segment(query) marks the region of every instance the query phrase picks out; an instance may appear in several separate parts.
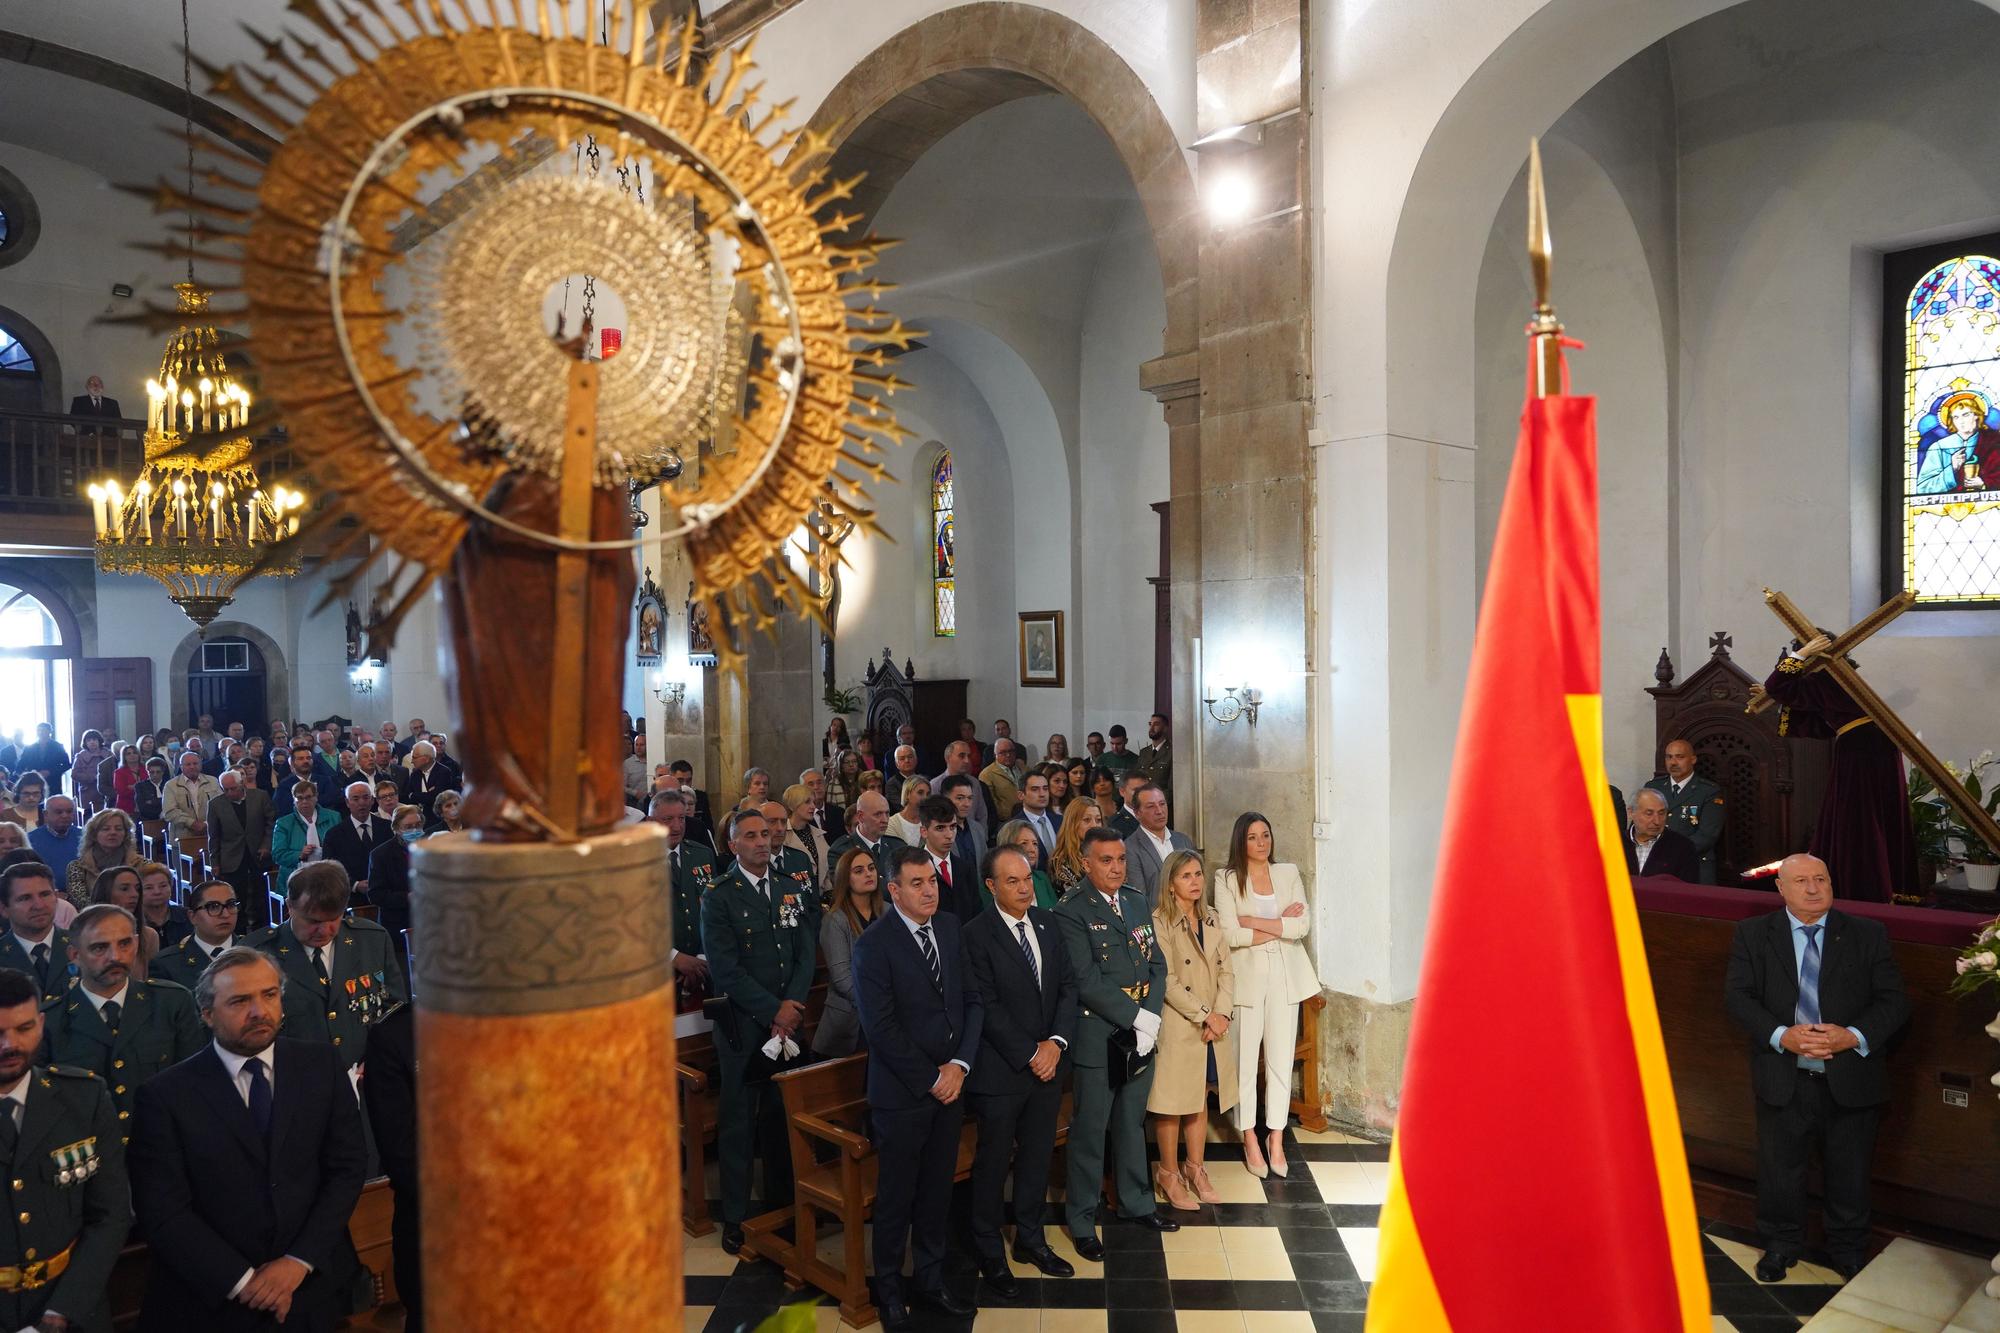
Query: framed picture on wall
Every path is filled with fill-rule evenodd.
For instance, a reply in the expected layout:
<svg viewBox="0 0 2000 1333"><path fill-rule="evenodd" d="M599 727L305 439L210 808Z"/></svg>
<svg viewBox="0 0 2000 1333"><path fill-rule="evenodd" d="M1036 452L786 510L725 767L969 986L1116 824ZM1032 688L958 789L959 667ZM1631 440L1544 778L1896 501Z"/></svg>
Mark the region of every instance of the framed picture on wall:
<svg viewBox="0 0 2000 1333"><path fill-rule="evenodd" d="M1019 613L1020 686L1060 688L1064 687L1064 613L1058 610Z"/></svg>
<svg viewBox="0 0 2000 1333"><path fill-rule="evenodd" d="M666 610L661 591L655 583L648 567L636 603L636 658L641 665L657 662L660 658L667 626Z"/></svg>

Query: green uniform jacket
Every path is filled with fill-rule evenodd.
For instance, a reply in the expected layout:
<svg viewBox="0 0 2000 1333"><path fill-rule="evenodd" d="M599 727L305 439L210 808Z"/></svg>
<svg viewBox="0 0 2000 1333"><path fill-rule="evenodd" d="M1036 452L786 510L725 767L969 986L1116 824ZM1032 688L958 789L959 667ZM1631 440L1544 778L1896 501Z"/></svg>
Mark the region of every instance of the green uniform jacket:
<svg viewBox="0 0 2000 1333"><path fill-rule="evenodd" d="M1122 779L1124 774L1139 764L1139 755L1130 750L1121 753L1108 748L1093 763L1094 767L1102 771L1109 772Z"/></svg>
<svg viewBox="0 0 2000 1333"><path fill-rule="evenodd" d="M897 851L905 848L909 845L895 835L885 833L875 844L874 857L878 872L878 893L886 900L888 882L891 877L890 858ZM848 851L861 846L861 842L857 835L850 833L832 843L829 848L829 859L837 866L841 857Z"/></svg>
<svg viewBox="0 0 2000 1333"><path fill-rule="evenodd" d="M54 927L49 942L48 984L43 987L43 1002L60 997L67 992L72 980L69 960L70 936L63 928ZM0 934L0 968L12 968L23 972L33 979L36 973L31 959L21 947L11 929Z"/></svg>
<svg viewBox="0 0 2000 1333"><path fill-rule="evenodd" d="M38 1062L84 1069L103 1079L110 1089L121 1126L121 1141L129 1138L128 1123L138 1086L156 1074L198 1052L208 1040L190 991L171 981L129 981L119 1027L114 1035L81 985L43 1007L45 1026Z"/></svg>
<svg viewBox="0 0 2000 1333"><path fill-rule="evenodd" d="M678 849L680 862L678 869L674 869L671 854L668 861L672 879L673 907L672 945L675 951L699 955L701 951L701 916L703 900L718 878L719 873L713 851L685 838Z"/></svg>
<svg viewBox="0 0 2000 1333"><path fill-rule="evenodd" d="M1136 817L1130 809L1122 805L1106 825L1117 833L1121 839L1129 838L1138 831L1140 826Z"/></svg>
<svg viewBox="0 0 2000 1333"><path fill-rule="evenodd" d="M409 999L387 930L370 921L348 918L335 936L329 986L323 991L314 972L311 954L300 942L289 923L256 932L244 942L273 956L285 977L282 1034L293 1038L331 1043L347 1066L359 1065L365 1057L368 1027L385 1016L395 1004Z"/></svg>
<svg viewBox="0 0 2000 1333"><path fill-rule="evenodd" d="M1717 870L1716 848L1724 827L1726 815L1723 791L1717 784L1697 773L1691 776L1678 796L1673 793L1671 778L1662 776L1650 780L1645 786L1661 793L1668 805L1668 826L1693 842L1701 857L1702 883L1715 883Z"/></svg>
<svg viewBox="0 0 2000 1333"><path fill-rule="evenodd" d="M817 912L806 905L817 896L780 874L774 861L768 876L779 899L775 905L757 893L738 864L721 876L702 901L702 941L715 995L728 997L736 1023L741 1044L731 1049L725 1037L718 1041L718 1049L753 1051L767 1040L781 1004L788 999L804 1004L812 983L817 942Z"/></svg>
<svg viewBox="0 0 2000 1333"><path fill-rule="evenodd" d="M1162 1012L1167 971L1164 954L1155 941L1150 909L1143 895L1129 885L1120 890L1119 911L1115 913L1102 894L1085 881L1056 908L1054 913L1078 980L1079 1018L1071 1058L1079 1068L1101 1068L1107 1065L1106 1046L1113 1032L1131 1028L1141 1008L1157 1015ZM1144 1000L1134 1000L1125 990L1146 985Z"/></svg>
<svg viewBox="0 0 2000 1333"><path fill-rule="evenodd" d="M817 921L822 909L821 894L811 860L803 851L789 847L774 848L771 865L772 873L793 881L794 889L801 897L811 918L815 937L817 933Z"/></svg>
<svg viewBox="0 0 2000 1333"><path fill-rule="evenodd" d="M113 1268L131 1225L132 1209L119 1121L105 1083L86 1071L59 1066L33 1070L14 1157L0 1174L7 1193L4 1217L0 1217L0 1266L47 1261L74 1244L66 1270L50 1284L36 1289L0 1293L0 1325L11 1330L35 1326L44 1310L55 1309L86 1333L109 1333L111 1321L108 1291Z"/></svg>
<svg viewBox="0 0 2000 1333"><path fill-rule="evenodd" d="M164 946L152 961L150 971L152 978L174 982L192 991L208 964L209 958L198 951L198 941L192 936L175 946ZM242 943L241 937L230 940L230 946Z"/></svg>

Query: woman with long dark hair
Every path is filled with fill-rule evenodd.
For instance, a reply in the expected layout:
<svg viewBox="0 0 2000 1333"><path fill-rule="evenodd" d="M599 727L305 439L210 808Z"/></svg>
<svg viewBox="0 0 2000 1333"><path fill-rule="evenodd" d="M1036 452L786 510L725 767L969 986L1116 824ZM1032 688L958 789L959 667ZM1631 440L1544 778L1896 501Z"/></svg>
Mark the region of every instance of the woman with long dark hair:
<svg viewBox="0 0 2000 1333"><path fill-rule="evenodd" d="M1300 1005L1319 990L1317 975L1302 943L1311 928L1302 879L1295 864L1275 862L1275 840L1270 820L1256 811L1246 811L1237 818L1230 837L1227 863L1214 876L1213 906L1232 955L1237 1063L1236 1124L1243 1134L1244 1166L1256 1177L1287 1175L1283 1136L1289 1117L1291 1076ZM1258 1098L1260 1070L1264 1104L1260 1126L1269 1134L1268 1158L1259 1138Z"/></svg>
<svg viewBox="0 0 2000 1333"><path fill-rule="evenodd" d="M831 899L822 919L819 934L820 957L827 965L828 986L825 1006L811 1047L813 1054L830 1059L853 1054L860 1046L861 1034L852 986L852 957L855 943L880 910L880 872L872 853L858 846L842 854L834 868Z"/></svg>

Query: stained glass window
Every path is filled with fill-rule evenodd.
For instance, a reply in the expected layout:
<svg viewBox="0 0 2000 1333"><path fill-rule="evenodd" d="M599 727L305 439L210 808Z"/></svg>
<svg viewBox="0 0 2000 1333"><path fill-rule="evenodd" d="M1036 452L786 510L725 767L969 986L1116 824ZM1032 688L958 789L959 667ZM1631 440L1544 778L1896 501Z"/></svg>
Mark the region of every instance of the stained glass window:
<svg viewBox="0 0 2000 1333"><path fill-rule="evenodd" d="M29 374L36 372L36 364L30 351L4 326L0 326L0 371L6 371Z"/></svg>
<svg viewBox="0 0 2000 1333"><path fill-rule="evenodd" d="M1907 588L1928 604L2000 603L2000 261L1978 249L2000 250L2000 246L1964 246L1892 256L1887 264L1894 353L1901 373L1892 379L1894 440L1886 477L1893 500L1888 547L1897 557L1891 593Z"/></svg>
<svg viewBox="0 0 2000 1333"><path fill-rule="evenodd" d="M929 558L933 595L933 624L935 637L954 637L956 620L955 587L954 487L951 454L946 451L940 453L931 473L930 498L931 537Z"/></svg>

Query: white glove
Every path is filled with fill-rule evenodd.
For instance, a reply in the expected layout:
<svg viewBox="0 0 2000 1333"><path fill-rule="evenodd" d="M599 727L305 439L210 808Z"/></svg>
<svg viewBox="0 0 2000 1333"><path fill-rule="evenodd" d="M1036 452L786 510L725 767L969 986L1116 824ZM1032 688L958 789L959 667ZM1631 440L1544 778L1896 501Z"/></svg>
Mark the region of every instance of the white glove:
<svg viewBox="0 0 2000 1333"><path fill-rule="evenodd" d="M1153 1050L1156 1044L1156 1035L1140 1030L1137 1035L1136 1054L1141 1057L1149 1055Z"/></svg>
<svg viewBox="0 0 2000 1333"><path fill-rule="evenodd" d="M799 1046L788 1036L772 1036L761 1049L762 1053L767 1059L776 1060L780 1058L780 1053L786 1059L795 1058L799 1053Z"/></svg>
<svg viewBox="0 0 2000 1333"><path fill-rule="evenodd" d="M1161 1020L1159 1015L1141 1008L1133 1021L1133 1030L1150 1041L1156 1041L1161 1027Z"/></svg>

